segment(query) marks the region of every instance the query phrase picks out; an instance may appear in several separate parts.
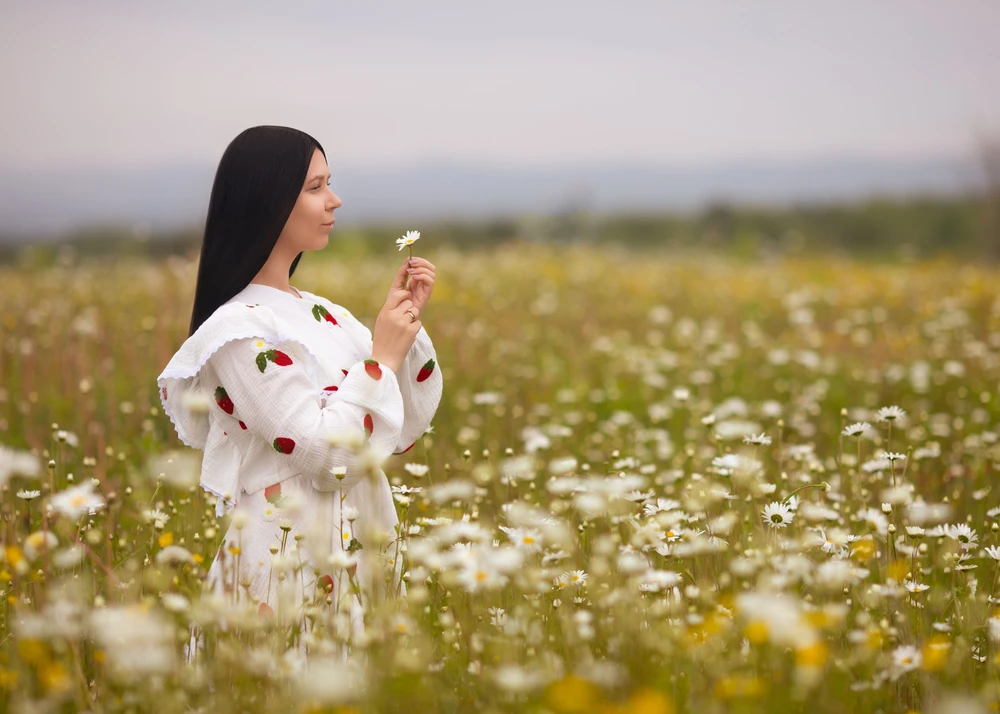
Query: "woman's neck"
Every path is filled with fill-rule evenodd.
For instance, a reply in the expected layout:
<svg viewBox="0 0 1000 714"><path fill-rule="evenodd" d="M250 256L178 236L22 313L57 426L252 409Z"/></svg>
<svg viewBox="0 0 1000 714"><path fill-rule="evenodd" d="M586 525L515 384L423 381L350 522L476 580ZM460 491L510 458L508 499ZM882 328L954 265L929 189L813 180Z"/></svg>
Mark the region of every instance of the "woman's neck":
<svg viewBox="0 0 1000 714"><path fill-rule="evenodd" d="M288 277L288 269L286 266L281 273L276 271L267 269L271 266L265 265L262 269L250 282L274 288L301 298L297 290L290 285Z"/></svg>

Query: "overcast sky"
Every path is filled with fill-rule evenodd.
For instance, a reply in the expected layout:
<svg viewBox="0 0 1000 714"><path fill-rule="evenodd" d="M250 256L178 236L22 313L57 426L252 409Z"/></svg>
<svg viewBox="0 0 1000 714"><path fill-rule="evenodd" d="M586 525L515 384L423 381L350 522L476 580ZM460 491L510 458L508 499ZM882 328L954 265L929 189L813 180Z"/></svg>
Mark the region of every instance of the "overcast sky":
<svg viewBox="0 0 1000 714"><path fill-rule="evenodd" d="M526 166L615 161L670 165L750 159L799 159L850 154L905 158L970 152L977 132L1000 128L1000 1L843 0L833 3L776 0L736 3L730 0L605 2L522 0L498 2L252 2L0 2L0 165L12 168L46 165L131 167L184 162L215 163L230 140L247 126L282 123L308 131L325 146L330 163L366 167L409 165L424 159Z"/></svg>

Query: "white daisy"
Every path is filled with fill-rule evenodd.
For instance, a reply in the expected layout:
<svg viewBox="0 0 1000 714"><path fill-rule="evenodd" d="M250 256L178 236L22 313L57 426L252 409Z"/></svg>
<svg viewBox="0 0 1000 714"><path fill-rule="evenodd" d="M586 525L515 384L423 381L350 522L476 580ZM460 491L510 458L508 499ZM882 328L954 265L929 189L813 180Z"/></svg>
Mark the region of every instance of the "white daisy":
<svg viewBox="0 0 1000 714"><path fill-rule="evenodd" d="M400 251L404 247L410 246L420 238L420 232L411 230L406 232L402 237L396 239L396 243Z"/></svg>
<svg viewBox="0 0 1000 714"><path fill-rule="evenodd" d="M474 546L463 560L458 575L459 582L467 592L474 592L502 587L508 580L508 574L520 568L523 563L523 553L515 548L493 548L481 546Z"/></svg>
<svg viewBox="0 0 1000 714"><path fill-rule="evenodd" d="M783 528L793 521L794 514L791 508L787 504L776 501L767 505L763 510L762 515L764 522L773 528Z"/></svg>
<svg viewBox="0 0 1000 714"><path fill-rule="evenodd" d="M860 513L861 517L881 535L887 535L889 523L885 515L878 509L869 508Z"/></svg>
<svg viewBox="0 0 1000 714"><path fill-rule="evenodd" d="M49 508L75 521L85 514L92 514L105 505L105 500L99 493L95 493L93 482L89 480L50 496Z"/></svg>
<svg viewBox="0 0 1000 714"><path fill-rule="evenodd" d="M252 346L255 354L268 351L275 348L268 341L261 339L257 339L253 341Z"/></svg>
<svg viewBox="0 0 1000 714"><path fill-rule="evenodd" d="M195 562L193 556L189 551L183 547L178 545L169 545L158 552L155 559L158 564L177 566Z"/></svg>
<svg viewBox="0 0 1000 714"><path fill-rule="evenodd" d="M491 607L486 610L491 615L490 624L498 629L502 629L507 623L507 616L503 608Z"/></svg>
<svg viewBox="0 0 1000 714"><path fill-rule="evenodd" d="M542 540L541 533L534 529L526 528L528 529L510 528L500 525L500 529L506 533L513 544L520 549L530 552L536 552L541 550L542 546Z"/></svg>
<svg viewBox="0 0 1000 714"><path fill-rule="evenodd" d="M147 509L143 511L143 516L147 523L154 523L156 528L163 528L168 520L170 519L170 515L158 509Z"/></svg>
<svg viewBox="0 0 1000 714"><path fill-rule="evenodd" d="M867 422L859 422L846 426L841 433L845 436L858 438L863 435L869 430L871 429L871 425Z"/></svg>
<svg viewBox="0 0 1000 714"><path fill-rule="evenodd" d="M945 535L959 542L963 550L969 550L978 542L978 536L975 530L971 529L967 524L961 523L962 524L949 525L945 527Z"/></svg>
<svg viewBox="0 0 1000 714"><path fill-rule="evenodd" d="M893 660L894 678L898 678L901 675L907 672L912 671L920 667L922 660L922 656L920 650L911 645L904 645L899 647L894 651L892 656Z"/></svg>
<svg viewBox="0 0 1000 714"><path fill-rule="evenodd" d="M186 611L189 608L190 604L186 597L178 593L168 593L161 593L161 600L165 609L171 612L178 613Z"/></svg>
<svg viewBox="0 0 1000 714"><path fill-rule="evenodd" d="M904 419L907 413L899 407L895 405L881 408L875 414L876 420L880 422L887 421L891 422Z"/></svg>
<svg viewBox="0 0 1000 714"><path fill-rule="evenodd" d="M650 502L644 505L644 515L651 516L661 512L670 511L679 508L681 504L675 500L663 498L657 498L655 503Z"/></svg>
<svg viewBox="0 0 1000 714"><path fill-rule="evenodd" d="M563 550L556 550L558 551L546 553L542 558L542 564L547 565L567 558L569 554Z"/></svg>
<svg viewBox="0 0 1000 714"><path fill-rule="evenodd" d="M40 496L42 491L36 490L19 490L16 494L17 497L24 500L29 501Z"/></svg>
<svg viewBox="0 0 1000 714"><path fill-rule="evenodd" d="M38 477L42 471L42 464L38 456L26 451L18 451L0 445L0 485L6 483L10 477L16 475L28 477Z"/></svg>
<svg viewBox="0 0 1000 714"><path fill-rule="evenodd" d="M639 580L639 590L645 592L660 592L664 590L668 590L679 585L683 580L681 576L677 573L672 571L653 569L647 569L641 576Z"/></svg>
<svg viewBox="0 0 1000 714"><path fill-rule="evenodd" d="M412 475L419 478L427 474L430 467L424 464L412 463L408 463L403 466L405 470Z"/></svg>
<svg viewBox="0 0 1000 714"><path fill-rule="evenodd" d="M23 550L25 557L30 561L34 561L42 552L51 551L58 545L58 539L52 532L45 530L40 530L32 533L24 539Z"/></svg>

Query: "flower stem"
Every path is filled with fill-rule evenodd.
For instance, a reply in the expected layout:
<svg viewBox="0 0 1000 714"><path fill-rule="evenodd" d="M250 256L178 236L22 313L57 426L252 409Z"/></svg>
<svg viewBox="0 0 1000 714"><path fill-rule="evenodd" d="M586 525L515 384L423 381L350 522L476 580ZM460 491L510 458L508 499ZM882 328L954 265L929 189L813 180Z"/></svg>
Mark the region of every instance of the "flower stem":
<svg viewBox="0 0 1000 714"><path fill-rule="evenodd" d="M783 500L783 502L787 501L795 494L805 489L812 488L822 488L825 492L829 487L826 482L822 482L817 484L807 484L800 487L796 489L786 496Z"/></svg>

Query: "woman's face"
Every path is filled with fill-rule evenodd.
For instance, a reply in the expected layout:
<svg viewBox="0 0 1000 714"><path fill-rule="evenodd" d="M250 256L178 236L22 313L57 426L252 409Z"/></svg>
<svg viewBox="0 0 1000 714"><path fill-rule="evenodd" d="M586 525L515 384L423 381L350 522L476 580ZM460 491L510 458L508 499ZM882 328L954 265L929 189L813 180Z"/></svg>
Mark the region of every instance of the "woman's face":
<svg viewBox="0 0 1000 714"><path fill-rule="evenodd" d="M323 249L327 244L334 220L334 210L342 205L341 199L330 189L328 183L330 176L327 164L322 152L317 147L314 151L301 191L278 241L287 245L290 253L296 254L303 251Z"/></svg>

